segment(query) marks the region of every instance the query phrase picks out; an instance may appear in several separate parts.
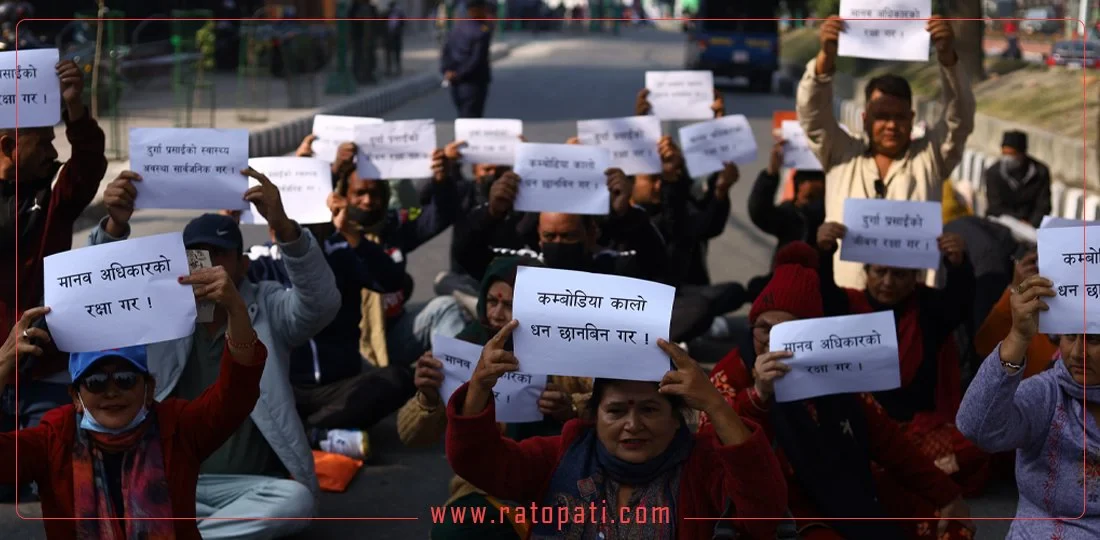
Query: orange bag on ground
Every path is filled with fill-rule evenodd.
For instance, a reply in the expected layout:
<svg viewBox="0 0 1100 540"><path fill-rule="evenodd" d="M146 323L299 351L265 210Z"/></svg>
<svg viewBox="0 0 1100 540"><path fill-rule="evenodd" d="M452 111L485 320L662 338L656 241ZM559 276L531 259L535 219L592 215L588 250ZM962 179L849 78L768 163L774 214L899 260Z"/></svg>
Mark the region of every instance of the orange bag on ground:
<svg viewBox="0 0 1100 540"><path fill-rule="evenodd" d="M363 466L363 462L343 455L316 450L312 450L315 466L320 488L327 492L343 493L354 478L359 470Z"/></svg>

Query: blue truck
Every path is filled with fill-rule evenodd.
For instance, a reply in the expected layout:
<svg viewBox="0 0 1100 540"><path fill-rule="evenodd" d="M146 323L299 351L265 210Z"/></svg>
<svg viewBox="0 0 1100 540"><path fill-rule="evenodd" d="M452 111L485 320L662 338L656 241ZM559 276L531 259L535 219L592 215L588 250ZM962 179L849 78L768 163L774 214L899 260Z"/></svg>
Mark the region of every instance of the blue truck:
<svg viewBox="0 0 1100 540"><path fill-rule="evenodd" d="M692 23L684 26L687 37L685 60L685 70L711 70L716 77L747 77L751 91L770 93L772 89L773 74L779 69L780 50L778 4L775 0L699 0L698 13L694 15Z"/></svg>

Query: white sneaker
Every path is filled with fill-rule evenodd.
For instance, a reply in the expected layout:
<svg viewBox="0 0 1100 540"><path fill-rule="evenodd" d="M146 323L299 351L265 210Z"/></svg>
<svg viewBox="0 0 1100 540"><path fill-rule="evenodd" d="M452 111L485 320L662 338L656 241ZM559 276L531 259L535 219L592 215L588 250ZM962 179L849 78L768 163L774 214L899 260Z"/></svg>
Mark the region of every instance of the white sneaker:
<svg viewBox="0 0 1100 540"><path fill-rule="evenodd" d="M365 460L369 457L369 440L366 432L358 430L329 430L325 440L320 441L319 445L322 451L343 455L354 459Z"/></svg>

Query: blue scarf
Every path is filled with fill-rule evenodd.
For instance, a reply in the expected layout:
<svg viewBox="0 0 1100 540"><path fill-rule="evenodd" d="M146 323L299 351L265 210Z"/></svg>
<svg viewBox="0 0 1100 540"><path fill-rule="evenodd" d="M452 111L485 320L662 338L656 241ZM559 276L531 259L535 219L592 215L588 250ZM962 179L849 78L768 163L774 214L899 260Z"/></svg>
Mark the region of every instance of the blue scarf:
<svg viewBox="0 0 1100 540"><path fill-rule="evenodd" d="M543 507L566 507L570 509L569 515L573 516L577 507L587 507L594 502L598 508L613 504L605 499L605 478L640 490L659 479L666 483L661 488L664 492L662 505L668 505L672 523L668 524L668 536L660 534L659 538L675 538L675 523L677 514L675 502L678 497L673 485L676 475L671 474L687 460L694 446L694 438L686 426L682 424L667 449L660 455L644 463L630 463L613 456L599 440L594 427L588 428L568 449L555 470L548 490L542 502ZM596 538L601 526L609 525L587 519L579 523L575 520L558 523L556 510L554 520L547 522L540 519L532 528L532 538L561 538L567 530L584 529L579 538ZM618 508L607 508L607 515L618 519Z"/></svg>
<svg viewBox="0 0 1100 540"><path fill-rule="evenodd" d="M1065 361L1060 359L1054 363L1053 368L1055 371L1057 381L1061 389L1067 394L1080 401L1085 401L1086 394L1090 403L1100 403L1100 384L1084 386L1074 379L1065 364Z"/></svg>

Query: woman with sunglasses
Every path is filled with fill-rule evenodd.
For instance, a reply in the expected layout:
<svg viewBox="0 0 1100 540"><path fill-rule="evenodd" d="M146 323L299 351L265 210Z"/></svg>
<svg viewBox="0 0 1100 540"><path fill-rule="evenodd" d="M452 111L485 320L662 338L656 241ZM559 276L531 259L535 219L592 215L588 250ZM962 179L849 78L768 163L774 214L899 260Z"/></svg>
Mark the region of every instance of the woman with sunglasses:
<svg viewBox="0 0 1100 540"><path fill-rule="evenodd" d="M229 312L224 350L217 382L192 402L173 398L155 402L155 381L148 369L145 346L72 354L69 365L73 383L70 391L73 403L48 412L38 426L15 433L0 433L0 463L16 463L16 467L0 466L0 484L34 481L39 487L46 532L49 539L201 539L196 523L196 487L200 463L223 445L256 406L267 352L252 327L246 305L222 267L198 270L180 283L197 285L196 298L216 302ZM46 330L31 328L33 321L48 312L50 308L35 308L24 313L0 351L0 384L10 378L20 355L41 355L40 345L50 339Z"/></svg>

